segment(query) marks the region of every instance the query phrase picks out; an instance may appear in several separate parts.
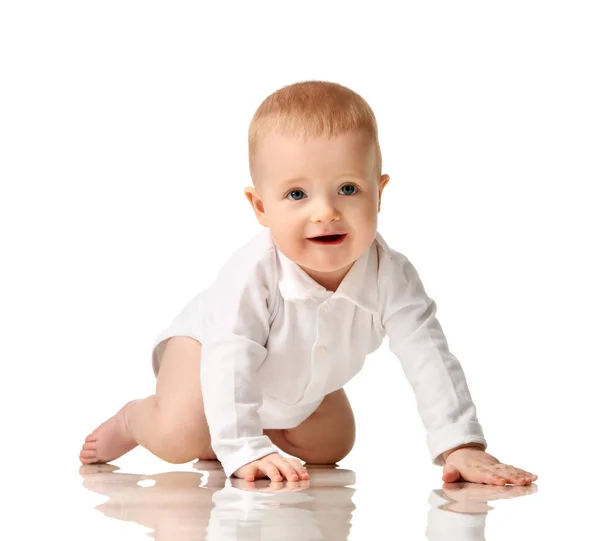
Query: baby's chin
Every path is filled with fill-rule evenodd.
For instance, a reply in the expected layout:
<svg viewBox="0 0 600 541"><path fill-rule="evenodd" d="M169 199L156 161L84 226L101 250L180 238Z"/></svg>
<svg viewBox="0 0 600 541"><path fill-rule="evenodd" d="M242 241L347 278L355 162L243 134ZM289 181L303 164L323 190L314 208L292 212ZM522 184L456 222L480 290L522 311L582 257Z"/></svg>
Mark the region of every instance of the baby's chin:
<svg viewBox="0 0 600 541"><path fill-rule="evenodd" d="M309 273L317 273L324 276L328 275L333 276L337 274L347 272L349 269L358 258L348 253L336 256L305 254L293 261Z"/></svg>

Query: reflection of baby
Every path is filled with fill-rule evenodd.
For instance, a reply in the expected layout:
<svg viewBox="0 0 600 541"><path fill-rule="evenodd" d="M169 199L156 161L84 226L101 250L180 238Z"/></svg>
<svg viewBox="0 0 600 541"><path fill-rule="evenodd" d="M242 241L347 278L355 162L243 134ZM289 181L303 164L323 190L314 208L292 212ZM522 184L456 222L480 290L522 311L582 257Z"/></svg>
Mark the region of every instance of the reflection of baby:
<svg viewBox="0 0 600 541"><path fill-rule="evenodd" d="M227 479L221 468L196 472L172 472L148 476L116 473L117 466L99 464L83 466L80 470L85 487L110 499L96 508L108 517L137 523L153 530L156 541L249 540L343 540L348 539L354 505L351 500L355 490L347 485L356 483L354 473L348 470L328 468L311 472L311 481L273 485L282 488L270 489L268 481L251 483L236 479Z"/></svg>
<svg viewBox="0 0 600 541"><path fill-rule="evenodd" d="M137 523L153 530L156 541L228 541L307 540L344 541L350 537L352 515L356 508L352 501L355 490L349 486L356 484L355 473L349 470L328 467L311 470L311 481L272 483L266 480L250 483L237 479L226 479L222 469L209 460L194 464L200 472L172 472L148 476L116 473L117 467L109 465L87 465L80 469L84 486L94 492L108 496L109 500L96 508L108 517ZM433 490L430 494L426 536L429 541L483 541L487 512L492 509L487 503L491 500L512 498L537 492L536 486L490 486L467 483L446 483L443 490Z"/></svg>

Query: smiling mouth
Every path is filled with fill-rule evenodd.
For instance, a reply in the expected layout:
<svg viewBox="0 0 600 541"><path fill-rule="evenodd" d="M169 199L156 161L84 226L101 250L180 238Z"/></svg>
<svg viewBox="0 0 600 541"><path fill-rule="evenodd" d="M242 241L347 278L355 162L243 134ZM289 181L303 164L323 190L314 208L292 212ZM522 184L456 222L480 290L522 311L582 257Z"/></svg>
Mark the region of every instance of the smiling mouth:
<svg viewBox="0 0 600 541"><path fill-rule="evenodd" d="M333 245L340 244L345 238L348 234L339 234L335 235L330 235L311 238L307 239L317 244L326 245Z"/></svg>

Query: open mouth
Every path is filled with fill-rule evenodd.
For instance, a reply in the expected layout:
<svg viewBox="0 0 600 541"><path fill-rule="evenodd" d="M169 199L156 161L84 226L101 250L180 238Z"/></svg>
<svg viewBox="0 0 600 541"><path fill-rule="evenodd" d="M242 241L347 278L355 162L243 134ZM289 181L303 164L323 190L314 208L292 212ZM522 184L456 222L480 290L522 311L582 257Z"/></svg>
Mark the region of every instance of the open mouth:
<svg viewBox="0 0 600 541"><path fill-rule="evenodd" d="M341 244L347 235L348 234L340 234L336 235L330 235L311 238L307 239L316 244L325 245L334 245Z"/></svg>

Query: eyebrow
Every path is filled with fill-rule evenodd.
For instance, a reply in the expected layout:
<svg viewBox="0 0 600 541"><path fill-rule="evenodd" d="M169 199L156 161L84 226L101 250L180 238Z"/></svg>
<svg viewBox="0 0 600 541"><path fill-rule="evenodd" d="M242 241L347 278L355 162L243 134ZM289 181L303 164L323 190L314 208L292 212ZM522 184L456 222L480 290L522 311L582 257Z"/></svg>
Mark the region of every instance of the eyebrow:
<svg viewBox="0 0 600 541"><path fill-rule="evenodd" d="M281 186L284 187L297 182L306 181L307 179L303 177L296 177L285 180L281 184ZM336 176L333 180L343 177L347 177L357 179L363 179L362 175L353 172L344 173Z"/></svg>
<svg viewBox="0 0 600 541"><path fill-rule="evenodd" d="M303 177L294 177L296 178L291 178L281 182L281 186L284 187L297 182L303 181L307 180Z"/></svg>

